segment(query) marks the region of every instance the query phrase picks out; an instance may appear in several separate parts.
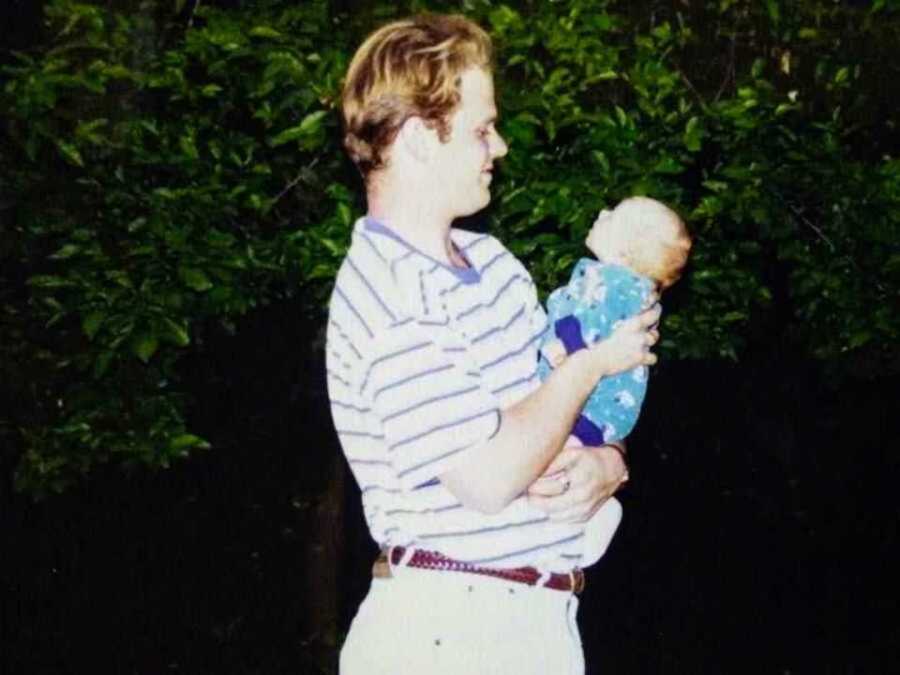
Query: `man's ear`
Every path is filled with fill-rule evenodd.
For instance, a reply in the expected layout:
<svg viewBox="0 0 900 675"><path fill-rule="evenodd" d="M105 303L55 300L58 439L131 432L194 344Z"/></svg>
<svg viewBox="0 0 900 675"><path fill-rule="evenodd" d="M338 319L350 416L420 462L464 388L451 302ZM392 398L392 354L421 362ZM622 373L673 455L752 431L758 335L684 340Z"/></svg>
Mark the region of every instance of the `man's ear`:
<svg viewBox="0 0 900 675"><path fill-rule="evenodd" d="M420 116L411 116L401 125L394 146L399 146L403 152L417 162L427 163L431 156L431 149L436 137L436 131L427 126Z"/></svg>

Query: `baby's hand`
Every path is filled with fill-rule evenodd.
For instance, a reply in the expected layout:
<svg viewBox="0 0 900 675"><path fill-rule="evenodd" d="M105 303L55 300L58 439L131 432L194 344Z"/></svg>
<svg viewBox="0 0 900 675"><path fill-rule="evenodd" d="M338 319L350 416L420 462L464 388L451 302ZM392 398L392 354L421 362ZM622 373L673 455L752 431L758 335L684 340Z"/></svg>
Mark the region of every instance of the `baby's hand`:
<svg viewBox="0 0 900 675"><path fill-rule="evenodd" d="M546 360L555 368L559 367L563 363L567 356L566 348L560 339L555 339L548 342L541 348L541 353Z"/></svg>

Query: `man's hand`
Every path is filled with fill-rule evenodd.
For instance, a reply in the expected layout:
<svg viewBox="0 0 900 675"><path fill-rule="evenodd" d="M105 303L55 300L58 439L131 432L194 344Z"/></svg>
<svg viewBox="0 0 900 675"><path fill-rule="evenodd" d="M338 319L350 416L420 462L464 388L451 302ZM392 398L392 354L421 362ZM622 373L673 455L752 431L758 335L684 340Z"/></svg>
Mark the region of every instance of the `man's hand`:
<svg viewBox="0 0 900 675"><path fill-rule="evenodd" d="M590 447L567 447L562 450L544 472L527 490L529 503L549 515L551 519L568 522L586 522L609 497L613 495L627 479L627 469L619 451L610 446Z"/></svg>
<svg viewBox="0 0 900 675"><path fill-rule="evenodd" d="M656 327L662 310L658 303L653 307L625 320L620 321L609 337L588 348L590 352L600 356L605 367L605 375L623 372L640 365L654 365L658 357L648 350L659 340L659 333Z"/></svg>

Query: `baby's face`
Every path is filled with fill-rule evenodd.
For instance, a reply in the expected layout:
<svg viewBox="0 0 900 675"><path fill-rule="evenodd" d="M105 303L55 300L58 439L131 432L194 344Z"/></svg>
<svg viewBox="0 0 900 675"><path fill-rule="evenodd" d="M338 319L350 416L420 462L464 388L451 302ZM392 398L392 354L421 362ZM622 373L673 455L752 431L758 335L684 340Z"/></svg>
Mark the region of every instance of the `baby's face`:
<svg viewBox="0 0 900 675"><path fill-rule="evenodd" d="M598 258L603 257L601 252L604 248L603 235L603 228L612 220L612 211L608 210L602 210L594 222L586 238L585 243L588 249L592 251Z"/></svg>
<svg viewBox="0 0 900 675"><path fill-rule="evenodd" d="M585 244L598 258L627 265L639 273L655 280L661 289L668 288L678 280L685 265L692 243L683 225L676 215L652 210L645 210L639 214L640 225L635 227L634 214L620 213L616 211L601 211L587 236ZM634 205L629 206L634 212Z"/></svg>

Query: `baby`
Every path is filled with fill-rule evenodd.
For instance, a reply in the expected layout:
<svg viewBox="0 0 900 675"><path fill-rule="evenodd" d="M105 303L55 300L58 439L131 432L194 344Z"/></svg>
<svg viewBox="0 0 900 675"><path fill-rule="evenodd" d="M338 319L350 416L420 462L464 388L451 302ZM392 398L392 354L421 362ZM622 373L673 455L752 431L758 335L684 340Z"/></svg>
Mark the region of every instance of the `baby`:
<svg viewBox="0 0 900 675"><path fill-rule="evenodd" d="M584 258L578 261L568 284L554 291L546 301L550 326L540 350L539 374L542 380L570 354L608 337L618 322L639 313L655 302L656 294L675 283L685 265L692 243L684 224L677 214L660 202L644 197L633 197L623 201L612 211L601 211L584 243L598 260ZM572 430L566 446L597 446L627 437L636 423L647 386L647 367L641 366L627 372L602 378L588 399ZM611 497L586 524L582 567L593 564L604 554L621 520L621 504Z"/></svg>

